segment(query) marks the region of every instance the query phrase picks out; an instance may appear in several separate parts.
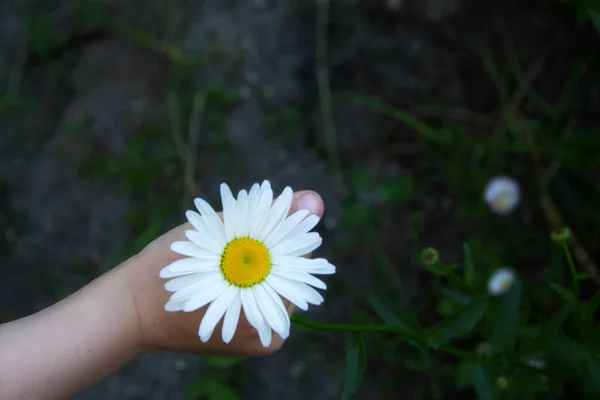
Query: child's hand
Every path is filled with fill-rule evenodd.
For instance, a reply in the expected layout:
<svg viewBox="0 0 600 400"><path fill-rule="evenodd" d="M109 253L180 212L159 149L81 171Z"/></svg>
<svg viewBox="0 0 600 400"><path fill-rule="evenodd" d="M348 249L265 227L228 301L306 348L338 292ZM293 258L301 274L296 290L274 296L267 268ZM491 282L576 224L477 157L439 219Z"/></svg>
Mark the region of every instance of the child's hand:
<svg viewBox="0 0 600 400"><path fill-rule="evenodd" d="M206 310L206 306L194 312L166 312L164 306L171 294L164 289L165 279L159 278L159 270L183 256L171 251L170 246L173 242L185 240L185 231L190 229L192 225L184 224L163 235L152 242L140 253L126 263L125 269L138 314L140 343L145 351L168 350L191 352L206 355L241 357L267 355L279 349L284 342L279 335L273 335L273 340L269 348L264 348L260 343L257 332L248 322L242 312L233 340L228 344L223 343L220 335L215 335L206 343L202 343L198 335L198 328ZM323 213L323 203L319 195L310 191L295 192L290 214L300 209L308 209L311 213L321 217ZM295 306L283 299L290 316ZM215 331L220 330L221 321Z"/></svg>

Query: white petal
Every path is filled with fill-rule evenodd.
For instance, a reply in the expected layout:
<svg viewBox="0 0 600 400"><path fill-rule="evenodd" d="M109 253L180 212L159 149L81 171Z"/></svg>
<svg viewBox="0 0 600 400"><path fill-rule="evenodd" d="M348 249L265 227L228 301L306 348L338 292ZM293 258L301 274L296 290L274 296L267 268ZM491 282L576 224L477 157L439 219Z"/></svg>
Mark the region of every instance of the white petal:
<svg viewBox="0 0 600 400"><path fill-rule="evenodd" d="M212 248L223 248L226 244L223 233L222 223L216 214L217 221L215 222L216 226L212 227L210 226L210 222L208 218L202 216L196 212L188 210L186 213L186 217L192 226L202 235L203 239L189 239L203 246L205 241L210 241L209 249Z"/></svg>
<svg viewBox="0 0 600 400"><path fill-rule="evenodd" d="M184 305L184 311L189 312L194 311L202 307L211 302L225 291L230 285L230 284L223 280L216 284L204 287L201 291L195 294L189 298Z"/></svg>
<svg viewBox="0 0 600 400"><path fill-rule="evenodd" d="M241 309L241 295L237 289L235 296L226 312L224 319L222 330L222 339L224 343L229 343L232 339L236 331L239 320Z"/></svg>
<svg viewBox="0 0 600 400"><path fill-rule="evenodd" d="M264 242L265 246L269 249L275 245L280 241L296 226L309 214L309 211L305 209L296 212L288 217L276 227L272 231L267 237Z"/></svg>
<svg viewBox="0 0 600 400"><path fill-rule="evenodd" d="M223 222L219 216L216 212L205 200L200 198L196 198L194 202L197 208L200 212L207 228L214 234L215 238L221 242L226 243L226 241Z"/></svg>
<svg viewBox="0 0 600 400"><path fill-rule="evenodd" d="M302 236L289 240L284 241L269 249L271 254L274 256L286 255L295 256L300 256L308 253L314 250L320 246L322 242L320 235L316 232L311 232Z"/></svg>
<svg viewBox="0 0 600 400"><path fill-rule="evenodd" d="M234 239L235 220L236 214L236 202L228 185L223 182L220 187L221 198L222 202L223 210L223 216L226 242L229 242Z"/></svg>
<svg viewBox="0 0 600 400"><path fill-rule="evenodd" d="M275 275L270 275L269 277L271 282L284 287L285 292L277 290L280 295L286 298L288 293L294 293L302 297L307 303L315 305L319 305L325 300L322 296L318 291L306 284L301 282L293 281L284 279ZM276 289L275 285L273 285Z"/></svg>
<svg viewBox="0 0 600 400"><path fill-rule="evenodd" d="M310 259L304 257L292 256L282 256L273 258L273 266L281 267L295 271L307 273L315 275L325 275L334 274L337 268L322 258ZM307 261L307 263L303 263L302 261Z"/></svg>
<svg viewBox="0 0 600 400"><path fill-rule="evenodd" d="M201 322L198 333L202 342L207 342L212 335L216 326L223 316L232 302L238 290L235 286L229 286L223 293L210 304Z"/></svg>
<svg viewBox="0 0 600 400"><path fill-rule="evenodd" d="M193 257L188 257L177 260L163 268L159 273L160 278L169 278L202 272L207 272L217 270L219 265L217 260L213 260L215 261L201 259Z"/></svg>
<svg viewBox="0 0 600 400"><path fill-rule="evenodd" d="M186 241L179 241L173 243L170 247L172 251L185 256L194 257L202 259L211 260L215 260L220 261L220 254L213 252L208 251L204 249L193 243Z"/></svg>
<svg viewBox="0 0 600 400"><path fill-rule="evenodd" d="M280 315L281 320L285 323L285 335L280 335L283 339L287 339L289 337L290 327L291 324L289 315L287 309L282 300L280 296L274 291L270 285L261 285L261 286L276 305Z"/></svg>
<svg viewBox="0 0 600 400"><path fill-rule="evenodd" d="M235 224L235 238L244 237L249 234L248 213L249 208L248 207L249 202L248 199L248 194L245 190L241 190L238 194L237 203L237 214Z"/></svg>
<svg viewBox="0 0 600 400"><path fill-rule="evenodd" d="M257 303L252 290L248 289L241 289L240 292L241 297L242 305L246 318L251 325L258 331L263 323L263 318L258 307Z"/></svg>
<svg viewBox="0 0 600 400"><path fill-rule="evenodd" d="M185 233L186 237L192 242L208 252L212 252L218 254L222 254L225 247L225 244L221 242L214 239L207 231L203 231L187 230Z"/></svg>
<svg viewBox="0 0 600 400"><path fill-rule="evenodd" d="M318 305L322 304L324 300L323 296L317 291L308 285L300 282L289 281L292 285L296 286L296 288L301 294L304 298L309 304Z"/></svg>
<svg viewBox="0 0 600 400"><path fill-rule="evenodd" d="M267 322L263 320L261 324L257 330L262 345L266 348L270 346L272 339L272 330L268 323Z"/></svg>
<svg viewBox="0 0 600 400"><path fill-rule="evenodd" d="M249 210L250 216L249 220L251 224L250 229L250 237L257 238L260 231L265 222L265 218L270 208L273 201L273 194L272 190L268 181L264 181L261 186L260 195L256 208Z"/></svg>
<svg viewBox="0 0 600 400"><path fill-rule="evenodd" d="M275 201L266 215L264 224L257 236L257 240L262 241L266 238L271 231L287 217L293 198L293 192L290 187L286 187L281 194Z"/></svg>
<svg viewBox="0 0 600 400"><path fill-rule="evenodd" d="M292 303L302 310L306 311L308 308L308 304L304 298L289 281L279 277L275 275L269 275L265 281L281 296L285 298Z"/></svg>
<svg viewBox="0 0 600 400"><path fill-rule="evenodd" d="M198 274L198 278L197 282L190 285L177 291L170 297L170 301L188 300L195 295L204 291L206 288L218 285L224 284L225 282L220 271Z"/></svg>
<svg viewBox="0 0 600 400"><path fill-rule="evenodd" d="M256 299L258 307L264 319L266 320L273 330L282 336L284 336L286 332L286 322L282 319L275 303L260 284L251 288Z"/></svg>
<svg viewBox="0 0 600 400"><path fill-rule="evenodd" d="M292 240L298 237L302 236L307 233L315 227L321 219L317 215L311 214L304 219L285 236L282 240Z"/></svg>
<svg viewBox="0 0 600 400"><path fill-rule="evenodd" d="M165 283L164 287L166 291L175 292L198 282L202 279L196 274L188 275L179 277L172 279Z"/></svg>
<svg viewBox="0 0 600 400"><path fill-rule="evenodd" d="M256 299L252 290L250 289L243 289L240 291L243 309L247 320L257 331L261 342L264 347L268 347L271 343L272 337L272 331L270 326L264 319L258 307Z"/></svg>
<svg viewBox="0 0 600 400"><path fill-rule="evenodd" d="M188 221L195 229L200 231L205 229L204 223L202 220L202 216L198 213L194 211L188 210L185 214Z"/></svg>
<svg viewBox="0 0 600 400"><path fill-rule="evenodd" d="M181 300L177 301L168 301L165 305L165 310L169 312L175 312L182 311L185 300Z"/></svg>
<svg viewBox="0 0 600 400"><path fill-rule="evenodd" d="M309 285L323 290L327 288L325 283L319 279L305 272L279 267L274 266L271 272L283 278L305 283Z"/></svg>
<svg viewBox="0 0 600 400"><path fill-rule="evenodd" d="M272 264L284 267L288 267L288 266L304 270L307 272L311 270L319 270L328 266L335 267L329 263L326 259L322 258L308 258L296 256L291 256L284 255L272 258Z"/></svg>
<svg viewBox="0 0 600 400"><path fill-rule="evenodd" d="M260 185L256 183L254 184L253 184L250 191L249 192L248 205L249 203L249 209L252 213L254 209L255 210L258 204L259 199L261 191L260 190Z"/></svg>

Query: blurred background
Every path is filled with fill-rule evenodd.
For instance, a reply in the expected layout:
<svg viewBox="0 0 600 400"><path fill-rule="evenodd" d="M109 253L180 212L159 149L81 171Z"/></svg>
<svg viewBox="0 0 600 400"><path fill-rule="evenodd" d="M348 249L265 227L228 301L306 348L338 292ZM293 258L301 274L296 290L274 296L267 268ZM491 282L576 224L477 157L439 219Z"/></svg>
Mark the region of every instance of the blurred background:
<svg viewBox="0 0 600 400"><path fill-rule="evenodd" d="M3 0L0 5L0 323L21 317L58 301L144 247L149 241L179 223L197 195L219 208L218 185L225 180L235 191L269 178L277 192L286 187L317 190L325 200L326 214L318 229L325 241L318 253L339 267L337 275L325 278L329 287L324 304L303 315L314 320L344 323L380 323L367 298L373 292L392 306L409 310L422 325L431 325L452 313L453 303L444 296L446 282L422 269L419 259L423 247L435 247L446 264L462 263L468 247L480 289L496 267L511 266L523 279L520 319L529 324L518 333L525 336L562 306L562 298L548 288L548 282L570 282L561 249L551 243L549 233L555 226L568 225L574 233L577 265L593 276L599 253L600 155L600 55L600 3L594 0L208 0L204 1L112 0ZM79 400L114 399L339 399L345 376L344 334L316 333L297 326L285 347L273 357L236 361L167 353L141 356L111 377L75 397ZM357 399L475 399L471 383L461 375L459 360L421 351L392 335L366 336L367 367ZM504 174L514 177L521 185L523 203L507 216L495 215L481 197L490 178ZM576 384L566 384L552 396L582 399ZM486 336L484 327L459 344L471 350ZM591 282L581 290L590 296L598 287Z"/></svg>

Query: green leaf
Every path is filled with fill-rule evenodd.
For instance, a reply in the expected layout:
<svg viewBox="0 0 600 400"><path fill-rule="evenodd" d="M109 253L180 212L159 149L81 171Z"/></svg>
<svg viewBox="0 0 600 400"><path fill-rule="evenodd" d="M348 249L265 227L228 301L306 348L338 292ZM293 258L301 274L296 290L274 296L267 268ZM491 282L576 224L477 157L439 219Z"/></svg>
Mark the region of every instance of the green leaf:
<svg viewBox="0 0 600 400"><path fill-rule="evenodd" d="M473 288L475 279L475 275L474 264L472 253L470 246L467 242L464 242L462 246L463 248L463 269L464 279L466 284L469 288Z"/></svg>
<svg viewBox="0 0 600 400"><path fill-rule="evenodd" d="M346 374L342 394L342 400L347 400L352 398L361 384L363 374L366 368L366 351L363 340L361 335L354 335L347 341L346 350Z"/></svg>
<svg viewBox="0 0 600 400"><path fill-rule="evenodd" d="M574 306L568 302L559 310L553 314L547 322L543 324L542 328L539 333L538 342L543 343L547 343L554 339L555 335L560 331L566 320L570 317L574 310Z"/></svg>
<svg viewBox="0 0 600 400"><path fill-rule="evenodd" d="M510 383L510 389L514 392L520 392L520 394L533 394L549 391L549 380L547 376L537 371L533 373L529 370L524 370L520 367L515 373L514 379ZM530 396L525 398L531 398Z"/></svg>
<svg viewBox="0 0 600 400"><path fill-rule="evenodd" d="M242 397L233 389L228 386L223 384L218 381L212 381L208 386L206 394L210 400L238 400Z"/></svg>
<svg viewBox="0 0 600 400"><path fill-rule="evenodd" d="M471 371L472 363L470 362L464 361L459 364L460 365L456 368L454 377L455 385L460 388L465 388L472 385L473 383L471 375Z"/></svg>
<svg viewBox="0 0 600 400"><path fill-rule="evenodd" d="M491 342L494 353L501 353L505 351L509 351L513 349L515 344L521 297L521 286L519 280L515 280L509 291L502 296L500 310L499 314L495 321Z"/></svg>
<svg viewBox="0 0 600 400"><path fill-rule="evenodd" d="M346 213L345 214L342 223L344 227L353 228L369 226L379 226L381 222L381 212L370 207L358 201L350 201L345 206Z"/></svg>
<svg viewBox="0 0 600 400"><path fill-rule="evenodd" d="M368 188L371 184L372 178L364 167L355 166L350 172L350 179L352 188L359 192Z"/></svg>
<svg viewBox="0 0 600 400"><path fill-rule="evenodd" d="M588 354L586 358L585 363L587 369L589 373L586 380L586 388L589 393L596 395L600 393L600 364L599 360L593 358L592 354Z"/></svg>
<svg viewBox="0 0 600 400"><path fill-rule="evenodd" d="M576 279L579 280L586 280L591 278L593 276L588 273L577 273L575 276Z"/></svg>
<svg viewBox="0 0 600 400"><path fill-rule="evenodd" d="M190 384L187 388L185 392L185 398L188 400L199 400L207 394L207 390L208 382L206 379L198 379Z"/></svg>
<svg viewBox="0 0 600 400"><path fill-rule="evenodd" d="M424 268L428 270L430 272L436 275L443 276L447 276L452 274L454 270L455 270L460 266L457 264L445 264L440 261L433 265L425 265Z"/></svg>
<svg viewBox="0 0 600 400"><path fill-rule="evenodd" d="M573 293L568 289L561 285L556 283L550 283L550 287L554 290L569 303L574 304L575 304L575 297Z"/></svg>
<svg viewBox="0 0 600 400"><path fill-rule="evenodd" d="M470 295L463 292L459 290L450 288L443 288L442 290L442 294L450 300L459 304L464 305L468 304L472 301L472 297Z"/></svg>
<svg viewBox="0 0 600 400"><path fill-rule="evenodd" d="M239 394L233 389L222 383L213 379L207 378L202 378L192 383L187 389L185 393L186 400L199 400L207 398L210 400L239 400L240 398Z"/></svg>
<svg viewBox="0 0 600 400"><path fill-rule="evenodd" d="M379 191L384 202L388 203L397 204L404 204L410 199L412 190L411 189L411 184L410 180L405 177L395 177L381 182L378 186Z"/></svg>
<svg viewBox="0 0 600 400"><path fill-rule="evenodd" d="M495 387L489 378L482 364L477 362L472 362L469 367L471 379L473 383L474 389L478 399L481 400L495 400L497 396Z"/></svg>
<svg viewBox="0 0 600 400"><path fill-rule="evenodd" d="M592 22L598 33L599 35L600 33L600 13L592 9L588 9L588 14Z"/></svg>
<svg viewBox="0 0 600 400"><path fill-rule="evenodd" d="M415 318L408 311L400 310L393 306L387 301L383 299L375 293L371 293L366 297L375 311L379 318L389 325L402 328L412 333L418 334L423 332L423 328L419 324Z"/></svg>
<svg viewBox="0 0 600 400"><path fill-rule="evenodd" d="M549 353L561 361L567 369L579 375L588 355L587 350L581 343L572 339L563 333L559 333L554 336L549 345Z"/></svg>
<svg viewBox="0 0 600 400"><path fill-rule="evenodd" d="M438 327L428 341L429 346L436 349L450 340L468 333L472 330L482 317L487 307L487 298L476 298L456 314L445 321Z"/></svg>
<svg viewBox="0 0 600 400"><path fill-rule="evenodd" d="M207 360L209 366L216 368L226 369L239 364L244 360L236 358L214 357L208 357Z"/></svg>
<svg viewBox="0 0 600 400"><path fill-rule="evenodd" d="M593 320L593 317L596 312L596 311L600 305L600 291L598 291L586 302L585 302L582 308L583 316L584 314L584 319L589 320Z"/></svg>
<svg viewBox="0 0 600 400"><path fill-rule="evenodd" d="M31 52L37 55L47 56L55 49L66 42L67 38L67 34L57 29L56 25L52 20L51 15L46 13L42 13L32 9L25 13L25 20L28 46Z"/></svg>

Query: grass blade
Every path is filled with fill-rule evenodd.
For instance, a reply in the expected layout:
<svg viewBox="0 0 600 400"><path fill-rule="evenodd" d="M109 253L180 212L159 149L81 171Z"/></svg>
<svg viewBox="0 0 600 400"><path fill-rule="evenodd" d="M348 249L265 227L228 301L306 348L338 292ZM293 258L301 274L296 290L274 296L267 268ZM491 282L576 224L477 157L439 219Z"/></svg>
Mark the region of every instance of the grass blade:
<svg viewBox="0 0 600 400"><path fill-rule="evenodd" d="M438 348L452 339L469 333L481 319L487 307L488 302L486 298L475 298L459 312L442 323L436 330L430 338L428 344L433 348Z"/></svg>
<svg viewBox="0 0 600 400"><path fill-rule="evenodd" d="M513 284L509 291L502 296L501 303L500 312L495 322L491 342L492 348L495 353L501 353L505 351L509 351L513 349L515 344L516 339L519 311L521 296L521 287L520 283L517 279Z"/></svg>
<svg viewBox="0 0 600 400"><path fill-rule="evenodd" d="M342 394L342 400L348 400L354 396L361 383L363 374L366 368L366 351L363 340L361 335L354 335L347 341L346 352L346 374Z"/></svg>

